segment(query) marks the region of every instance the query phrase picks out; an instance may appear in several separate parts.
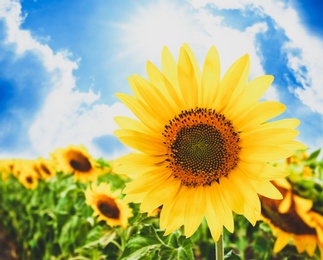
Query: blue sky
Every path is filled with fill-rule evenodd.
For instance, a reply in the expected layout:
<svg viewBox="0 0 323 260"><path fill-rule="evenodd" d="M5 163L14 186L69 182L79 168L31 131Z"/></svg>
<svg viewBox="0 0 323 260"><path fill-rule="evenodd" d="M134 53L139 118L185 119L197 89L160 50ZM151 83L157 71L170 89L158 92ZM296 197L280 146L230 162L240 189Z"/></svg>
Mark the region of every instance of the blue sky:
<svg viewBox="0 0 323 260"><path fill-rule="evenodd" d="M117 115L130 115L128 109L117 100L113 93L119 92L130 93L127 77L133 74L146 75L145 68L147 59L159 66L162 47L167 45L176 58L180 47L184 42L189 43L196 54L201 66L209 47L214 44L218 49L223 73L234 60L246 53L251 57L250 79L265 74L275 75L275 81L263 99L280 101L288 107L282 117L295 117L301 120L299 140L304 142L312 151L323 146L323 19L319 11L323 9L322 1L290 1L286 0L268 1L246 0L184 0L176 1L166 0L154 1L56 0L26 0L20 1L0 0L0 158L34 158L40 155L45 157L57 147L65 147L69 144L84 144L93 156L112 159L130 151L113 136L113 132L117 127L112 118Z"/></svg>

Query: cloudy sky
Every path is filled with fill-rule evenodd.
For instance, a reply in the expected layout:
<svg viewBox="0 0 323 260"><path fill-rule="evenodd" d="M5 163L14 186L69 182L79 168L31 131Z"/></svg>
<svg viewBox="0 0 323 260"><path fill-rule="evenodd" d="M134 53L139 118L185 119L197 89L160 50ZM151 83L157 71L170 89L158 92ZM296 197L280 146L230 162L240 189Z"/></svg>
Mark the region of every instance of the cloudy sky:
<svg viewBox="0 0 323 260"><path fill-rule="evenodd" d="M113 94L117 92L131 93L126 77L136 73L146 77L145 66L148 59L159 67L162 47L166 44L177 58L181 44L188 42L196 54L201 65L210 46L215 45L219 51L223 73L233 61L246 53L251 57L251 79L264 74L273 74L276 80L263 99L280 101L288 107L282 117L295 117L301 120L299 140L304 142L312 150L323 147L323 22L321 13L323 1L289 0L266 1L248 0L164 0L156 1L54 0L0 0L0 158L34 158L40 155L45 157L57 147L65 147L69 144L84 144L93 156L112 159L129 151L112 135L116 127L113 116L131 114Z"/></svg>

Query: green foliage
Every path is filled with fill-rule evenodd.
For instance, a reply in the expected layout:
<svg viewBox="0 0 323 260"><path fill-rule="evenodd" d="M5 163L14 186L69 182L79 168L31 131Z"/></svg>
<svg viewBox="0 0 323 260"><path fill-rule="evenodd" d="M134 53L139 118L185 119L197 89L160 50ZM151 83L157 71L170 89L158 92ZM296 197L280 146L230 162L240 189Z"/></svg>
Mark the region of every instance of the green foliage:
<svg viewBox="0 0 323 260"><path fill-rule="evenodd" d="M139 204L130 204L134 215L129 221L129 226L124 229L120 227L110 227L103 221L99 221L94 217L92 208L85 203L85 191L89 184L85 184L74 181L73 176L59 172L50 180L40 180L36 189L32 190L27 189L12 175L2 180L0 172L0 229L5 230L8 239L15 242L20 259L66 260L64 259L84 260L88 259L131 260L142 259L147 260L180 259L215 260L215 244L211 236L207 223L204 219L199 228L191 238L186 238L182 229L175 231L167 236L159 229L158 216L148 216L139 212ZM306 253L299 254L293 245L286 246L281 252L274 254L273 247L276 239L273 234L271 229L266 223L259 221L254 227L242 216L234 215L235 231L233 235L224 229L224 243L225 259L235 260L242 259L261 259L268 260L289 259L318 259L319 253L317 249L314 258L310 258ZM320 150L317 150L307 157L289 164L288 169L291 173L287 180L293 185L293 191L300 196L313 200L315 210L323 215L323 160L319 160ZM101 158L97 162L98 166L107 173L99 177L98 182L109 183L113 190L123 189L128 180L122 176L112 173L110 163ZM311 172L309 177L304 177L304 168ZM300 159L301 154L295 156Z"/></svg>
<svg viewBox="0 0 323 260"><path fill-rule="evenodd" d="M176 231L166 237L163 236L163 232L157 230L151 225L146 224L141 228L139 232L130 239L120 259L125 260L129 259L133 260L146 259L181 259L185 260L193 259L193 242L181 235L179 231Z"/></svg>

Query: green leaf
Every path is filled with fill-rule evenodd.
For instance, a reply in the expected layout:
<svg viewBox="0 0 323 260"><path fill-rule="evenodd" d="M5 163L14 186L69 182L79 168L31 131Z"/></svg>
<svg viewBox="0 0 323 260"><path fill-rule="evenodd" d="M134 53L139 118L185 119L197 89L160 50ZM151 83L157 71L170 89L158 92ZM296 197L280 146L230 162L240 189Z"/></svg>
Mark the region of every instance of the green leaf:
<svg viewBox="0 0 323 260"><path fill-rule="evenodd" d="M316 159L320 153L321 149L319 149L315 151L310 154L306 161L309 161L316 160Z"/></svg>
<svg viewBox="0 0 323 260"><path fill-rule="evenodd" d="M231 260L241 260L240 256L234 253L233 250L230 250L224 257L224 259Z"/></svg>
<svg viewBox="0 0 323 260"><path fill-rule="evenodd" d="M128 241L125 249L123 253L120 258L121 259L137 260L142 259L153 259L153 258L158 250L159 250L163 243L159 238L155 230L152 226L148 225L144 225L140 233L135 236Z"/></svg>
<svg viewBox="0 0 323 260"><path fill-rule="evenodd" d="M160 259L172 259L185 260L194 259L193 250L194 245L190 238L186 238L183 236L178 236L179 232L174 232L171 237L169 241L171 241L174 247L166 246L162 246L160 249L159 253Z"/></svg>

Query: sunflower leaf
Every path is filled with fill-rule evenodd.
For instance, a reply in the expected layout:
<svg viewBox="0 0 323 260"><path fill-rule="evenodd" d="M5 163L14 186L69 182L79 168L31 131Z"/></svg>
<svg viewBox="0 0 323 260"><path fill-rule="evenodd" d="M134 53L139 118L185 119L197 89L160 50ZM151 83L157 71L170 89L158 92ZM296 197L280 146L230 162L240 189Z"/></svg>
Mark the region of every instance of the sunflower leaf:
<svg viewBox="0 0 323 260"><path fill-rule="evenodd" d="M225 253L224 259L231 260L241 260L240 256L234 253L233 250L230 250L226 255Z"/></svg>
<svg viewBox="0 0 323 260"><path fill-rule="evenodd" d="M312 152L309 156L306 161L309 161L316 160L316 159L320 153L321 149L317 149L316 151Z"/></svg>
<svg viewBox="0 0 323 260"><path fill-rule="evenodd" d="M185 237L180 235L179 232L176 231L171 234L170 233L170 238L167 240L172 243L170 245L174 247L166 246L162 246L159 252L160 259L186 259L184 260L190 259L194 259L193 250L194 245L191 239Z"/></svg>
<svg viewBox="0 0 323 260"><path fill-rule="evenodd" d="M123 253L120 258L120 260L133 259L131 260L142 259L156 259L155 257L157 252L160 248L163 243L158 236L155 230L152 226L148 225L144 225L139 234L133 237L128 241L125 249Z"/></svg>

